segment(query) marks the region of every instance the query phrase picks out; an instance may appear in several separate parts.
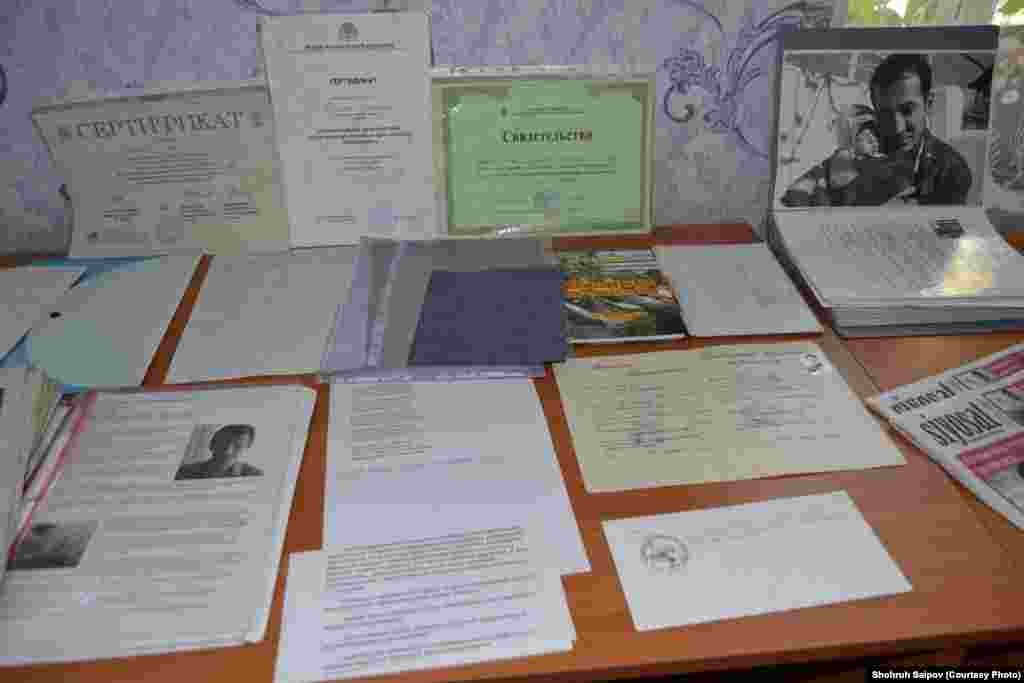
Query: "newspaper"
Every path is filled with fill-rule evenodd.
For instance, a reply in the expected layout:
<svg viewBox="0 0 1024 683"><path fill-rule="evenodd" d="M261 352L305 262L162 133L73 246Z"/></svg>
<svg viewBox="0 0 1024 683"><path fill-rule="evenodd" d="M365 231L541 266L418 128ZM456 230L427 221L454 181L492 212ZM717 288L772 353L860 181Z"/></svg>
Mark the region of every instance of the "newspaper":
<svg viewBox="0 0 1024 683"><path fill-rule="evenodd" d="M868 399L869 406L884 417L988 505L1005 516L1017 527L1024 529L1024 343L952 370Z"/></svg>

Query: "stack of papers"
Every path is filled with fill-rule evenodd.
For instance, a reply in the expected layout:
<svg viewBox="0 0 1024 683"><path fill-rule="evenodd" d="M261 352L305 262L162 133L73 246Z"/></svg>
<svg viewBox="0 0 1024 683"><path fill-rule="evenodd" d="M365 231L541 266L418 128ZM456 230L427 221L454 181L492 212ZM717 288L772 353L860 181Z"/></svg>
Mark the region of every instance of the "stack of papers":
<svg viewBox="0 0 1024 683"><path fill-rule="evenodd" d="M569 650L576 638L559 576L590 570L540 405L530 381L514 379L463 383L332 384L323 551L292 556L289 566L277 676L278 681L310 681L369 675Z"/></svg>
<svg viewBox="0 0 1024 683"><path fill-rule="evenodd" d="M957 334L965 331L1024 327L1024 257L1007 244L979 209L970 207L918 207L912 210L888 211L883 218L835 211L827 214L794 211L776 217L775 235L780 250L834 320L837 331L847 336L902 334Z"/></svg>
<svg viewBox="0 0 1024 683"><path fill-rule="evenodd" d="M29 514L21 514L0 600L0 618L5 636L0 647L0 664L8 665L114 657L241 644L263 639L289 510L315 399L315 391L299 386L231 388L204 391L88 393L82 397L61 443L56 480L45 495L30 502Z"/></svg>
<svg viewBox="0 0 1024 683"><path fill-rule="evenodd" d="M738 244L734 245L656 246L659 264L679 292L685 324L691 334L700 337L808 333L819 332L823 329L767 246L763 244Z"/></svg>
<svg viewBox="0 0 1024 683"><path fill-rule="evenodd" d="M178 383L255 376L314 373L319 371L321 356L333 323L338 303L347 299L356 252L356 247L326 247L240 257L214 257L187 326L175 352L167 382Z"/></svg>
<svg viewBox="0 0 1024 683"><path fill-rule="evenodd" d="M561 272L553 263L543 241L535 239L403 241L364 239L360 246L348 299L337 311L335 326L323 357L322 370L350 381L367 379L412 380L490 376L535 376L543 374L543 363L565 360L568 350L561 307Z"/></svg>

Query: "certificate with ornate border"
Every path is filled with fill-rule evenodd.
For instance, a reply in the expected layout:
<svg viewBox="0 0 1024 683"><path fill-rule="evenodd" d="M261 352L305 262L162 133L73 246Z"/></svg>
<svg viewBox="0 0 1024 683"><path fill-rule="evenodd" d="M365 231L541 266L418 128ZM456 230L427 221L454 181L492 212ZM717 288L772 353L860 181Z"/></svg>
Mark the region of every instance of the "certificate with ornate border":
<svg viewBox="0 0 1024 683"><path fill-rule="evenodd" d="M432 100L437 188L447 233L452 236L496 236L512 234L590 234L602 232L648 232L651 227L651 175L654 80L648 75L612 75L588 73L571 68L504 68L434 71Z"/></svg>

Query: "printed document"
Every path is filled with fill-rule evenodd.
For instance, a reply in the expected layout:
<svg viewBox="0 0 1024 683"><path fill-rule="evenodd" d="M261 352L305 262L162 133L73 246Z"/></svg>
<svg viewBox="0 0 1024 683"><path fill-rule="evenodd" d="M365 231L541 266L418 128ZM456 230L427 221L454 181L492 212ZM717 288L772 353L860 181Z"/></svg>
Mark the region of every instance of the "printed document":
<svg viewBox="0 0 1024 683"><path fill-rule="evenodd" d="M656 250L661 269L677 289L687 330L694 336L764 335L821 332L822 328L796 288L765 244L738 244L734 245L657 245Z"/></svg>
<svg viewBox="0 0 1024 683"><path fill-rule="evenodd" d="M913 588L845 491L838 492L739 505L604 522L604 529L635 625L639 631L680 626L907 592Z"/></svg>
<svg viewBox="0 0 1024 683"><path fill-rule="evenodd" d="M19 531L0 598L0 664L81 660L234 645L263 639L290 507L316 393L302 386L218 388L202 391L89 393L86 411L70 435L58 479Z"/></svg>
<svg viewBox="0 0 1024 683"><path fill-rule="evenodd" d="M288 248L289 238L274 144L274 122L266 85L257 80L183 87L167 86L129 96L55 103L36 109L32 115L58 167L64 171L75 212L70 251L72 256L140 256L186 250L225 253L253 251L277 251Z"/></svg>
<svg viewBox="0 0 1024 683"><path fill-rule="evenodd" d="M428 19L422 11L352 15L331 14L261 17L261 43L275 116L293 246L356 244L360 237L419 238L436 236L428 66L430 49Z"/></svg>
<svg viewBox="0 0 1024 683"><path fill-rule="evenodd" d="M324 547L384 543L411 537L439 536L484 526L503 527L509 518L522 520L536 528L532 543L542 564L569 575L590 569L538 396L530 380L513 379L455 383L437 382L410 383L332 384L324 528Z"/></svg>
<svg viewBox="0 0 1024 683"><path fill-rule="evenodd" d="M510 525L427 538L413 538L387 543L341 547L290 555L275 681L294 683L367 676L570 650L576 637L557 571L545 571L533 560L524 528Z"/></svg>
<svg viewBox="0 0 1024 683"><path fill-rule="evenodd" d="M84 268L69 269L25 266L16 268L0 269L0 357L5 356L33 326L40 322L44 311L62 297L77 279L85 272Z"/></svg>
<svg viewBox="0 0 1024 683"><path fill-rule="evenodd" d="M587 491L598 492L887 466L905 462L900 452L855 396L820 347L811 342L709 347L701 349L571 360L554 368Z"/></svg>
<svg viewBox="0 0 1024 683"><path fill-rule="evenodd" d="M251 376L311 373L319 371L321 359L339 302L347 299L357 247L327 247L241 257L214 257L196 303L175 353L167 379L169 383L200 381Z"/></svg>

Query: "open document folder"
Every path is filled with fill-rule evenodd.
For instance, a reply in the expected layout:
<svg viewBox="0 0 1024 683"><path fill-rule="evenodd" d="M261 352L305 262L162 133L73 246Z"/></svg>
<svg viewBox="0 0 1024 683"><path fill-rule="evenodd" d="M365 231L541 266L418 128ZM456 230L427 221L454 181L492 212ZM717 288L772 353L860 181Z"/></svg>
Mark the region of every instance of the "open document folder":
<svg viewBox="0 0 1024 683"><path fill-rule="evenodd" d="M323 371L345 380L378 379L406 380L542 375L544 363L563 360L568 352L561 302L561 275L544 241L525 237L496 240L453 240L403 241L363 239L360 245L348 298L338 309L322 363Z"/></svg>
<svg viewBox="0 0 1024 683"><path fill-rule="evenodd" d="M991 82L999 29L989 26L800 30L783 35L777 136L774 161L774 197L769 236L778 254L802 277L842 334L849 336L968 332L1024 325L1024 257L1008 246L989 221L983 206L987 168L1000 159L986 152L990 123L986 79ZM824 95L833 107L812 106Z"/></svg>
<svg viewBox="0 0 1024 683"><path fill-rule="evenodd" d="M186 391L91 393L72 427L58 478L18 530L0 600L0 664L71 661L234 645L263 639L292 497L315 400L315 391L301 386L270 386Z"/></svg>

